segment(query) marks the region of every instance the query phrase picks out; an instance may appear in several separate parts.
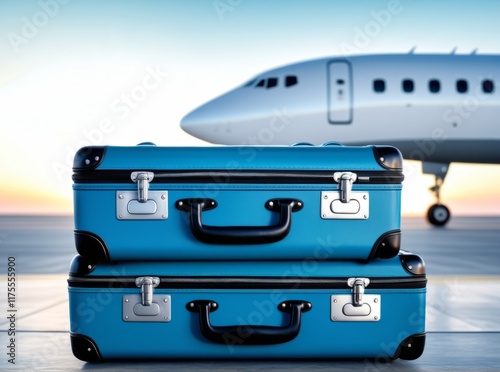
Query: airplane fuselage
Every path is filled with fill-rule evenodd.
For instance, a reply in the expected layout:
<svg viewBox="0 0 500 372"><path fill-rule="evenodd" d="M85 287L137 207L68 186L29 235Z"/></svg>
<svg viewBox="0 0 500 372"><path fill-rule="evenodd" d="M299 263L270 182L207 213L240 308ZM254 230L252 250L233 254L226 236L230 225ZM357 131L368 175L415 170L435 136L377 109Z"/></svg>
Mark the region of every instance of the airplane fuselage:
<svg viewBox="0 0 500 372"><path fill-rule="evenodd" d="M251 144L264 145L287 145L299 142L318 144L335 141L345 144L386 144L398 147L405 158L427 162L448 163L453 162L500 163L500 55L439 55L395 54L328 58L293 64L265 72L244 85L233 90L198 108L183 118L181 125L185 131L197 137L213 143L237 145Z"/></svg>

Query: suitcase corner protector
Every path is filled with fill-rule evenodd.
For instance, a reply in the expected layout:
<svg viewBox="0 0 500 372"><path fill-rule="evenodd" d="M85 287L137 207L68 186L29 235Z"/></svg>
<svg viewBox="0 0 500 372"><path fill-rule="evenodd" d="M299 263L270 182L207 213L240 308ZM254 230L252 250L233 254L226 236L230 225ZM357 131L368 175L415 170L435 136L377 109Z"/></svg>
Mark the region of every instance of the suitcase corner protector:
<svg viewBox="0 0 500 372"><path fill-rule="evenodd" d="M97 264L97 263L91 261L80 255L76 255L72 260L70 264L69 275L72 276L77 276L86 275L92 272L95 268Z"/></svg>
<svg viewBox="0 0 500 372"><path fill-rule="evenodd" d="M420 357L423 353L425 345L426 334L424 331L423 333L415 334L406 338L406 339L401 342L395 354L393 359L414 360Z"/></svg>
<svg viewBox="0 0 500 372"><path fill-rule="evenodd" d="M110 258L108 248L102 238L97 235L87 231L79 230L74 231L75 244L77 252L82 256L95 263L102 262L110 262Z"/></svg>
<svg viewBox="0 0 500 372"><path fill-rule="evenodd" d="M381 235L374 244L369 257L368 261L371 261L376 258L385 258L383 259L392 258L397 256L400 250L401 242L401 229L395 229L387 232Z"/></svg>
<svg viewBox="0 0 500 372"><path fill-rule="evenodd" d="M382 146L372 146L374 154L376 160L383 168L393 170L403 170L403 157L400 151L396 147L392 146Z"/></svg>
<svg viewBox="0 0 500 372"><path fill-rule="evenodd" d="M86 362L102 362L103 360L97 345L92 339L86 336L80 334L72 333L70 335L71 341L71 345L72 351L74 356L79 359Z"/></svg>
<svg viewBox="0 0 500 372"><path fill-rule="evenodd" d="M73 171L84 170L91 170L95 169L102 163L106 150L106 146L87 146L79 149L76 153L73 160Z"/></svg>

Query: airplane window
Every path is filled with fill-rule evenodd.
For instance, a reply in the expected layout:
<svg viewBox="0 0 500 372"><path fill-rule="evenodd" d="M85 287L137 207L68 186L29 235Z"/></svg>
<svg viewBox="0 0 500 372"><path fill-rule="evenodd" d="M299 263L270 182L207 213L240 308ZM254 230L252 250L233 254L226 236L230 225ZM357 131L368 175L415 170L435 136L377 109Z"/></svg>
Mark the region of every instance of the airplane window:
<svg viewBox="0 0 500 372"><path fill-rule="evenodd" d="M456 88L459 93L466 93L468 89L468 84L466 80L460 79L462 80L457 80L456 84Z"/></svg>
<svg viewBox="0 0 500 372"><path fill-rule="evenodd" d="M263 80L260 80L258 84L257 83L256 87L264 87L265 85L266 80L265 79L261 79Z"/></svg>
<svg viewBox="0 0 500 372"><path fill-rule="evenodd" d="M413 92L414 88L414 84L413 80L409 79L404 79L402 83L402 87L404 92L409 93Z"/></svg>
<svg viewBox="0 0 500 372"><path fill-rule="evenodd" d="M254 79L253 79L249 81L245 84L244 83L244 87L249 87L255 84L256 81L257 83L257 78L256 78Z"/></svg>
<svg viewBox="0 0 500 372"><path fill-rule="evenodd" d="M381 79L377 79L373 81L373 90L378 93L384 92L385 90L385 81Z"/></svg>
<svg viewBox="0 0 500 372"><path fill-rule="evenodd" d="M483 80L482 85L482 89L484 93L493 93L494 89L494 84L492 80Z"/></svg>
<svg viewBox="0 0 500 372"><path fill-rule="evenodd" d="M267 84L266 88L272 88L276 86L277 86L278 82L278 79L276 78L269 78L267 82Z"/></svg>
<svg viewBox="0 0 500 372"><path fill-rule="evenodd" d="M432 93L438 93L440 90L440 81L435 79L431 79L433 80L429 80L429 91Z"/></svg>
<svg viewBox="0 0 500 372"><path fill-rule="evenodd" d="M296 76L295 76L290 75L285 77L285 87L289 87L297 84L298 82L298 80Z"/></svg>

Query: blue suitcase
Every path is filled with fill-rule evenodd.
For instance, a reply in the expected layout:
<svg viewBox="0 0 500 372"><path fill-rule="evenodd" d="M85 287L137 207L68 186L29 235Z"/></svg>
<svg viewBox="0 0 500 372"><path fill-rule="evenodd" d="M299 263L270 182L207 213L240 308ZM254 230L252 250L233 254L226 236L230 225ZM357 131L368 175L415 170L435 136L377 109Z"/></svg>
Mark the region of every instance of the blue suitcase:
<svg viewBox="0 0 500 372"><path fill-rule="evenodd" d="M280 262L230 261L208 263L202 261L102 263L96 265L79 255L72 262L68 281L72 351L77 358L91 362L128 358L188 358L374 358L378 360L415 359L422 354L425 342L426 277L424 263L419 256L401 251L398 256L369 263L314 260Z"/></svg>
<svg viewBox="0 0 500 372"><path fill-rule="evenodd" d="M352 146L168 147L144 145L128 147L86 147L77 152L74 162L74 201L75 239L78 253L94 261L145 260L183 260L195 258L200 260L281 259L300 259L313 257L320 244L329 244L328 258L368 260L375 258L390 258L398 253L400 245L400 208L402 173L402 157L396 148L384 146Z"/></svg>

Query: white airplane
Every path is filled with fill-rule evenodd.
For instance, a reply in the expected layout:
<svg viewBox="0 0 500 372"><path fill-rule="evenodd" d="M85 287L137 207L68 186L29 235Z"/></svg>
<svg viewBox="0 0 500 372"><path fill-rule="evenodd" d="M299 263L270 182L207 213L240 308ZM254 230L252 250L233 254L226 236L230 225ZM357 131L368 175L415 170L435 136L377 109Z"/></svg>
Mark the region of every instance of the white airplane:
<svg viewBox="0 0 500 372"><path fill-rule="evenodd" d="M348 145L385 144L397 147L406 159L421 161L424 174L435 174L435 186L431 188L438 202L430 207L427 216L432 225L443 226L449 220L450 210L440 202L440 189L451 162L482 163L500 163L500 55L478 55L474 52L468 55L444 54L415 54L369 55L327 58L292 64L264 72L241 86L197 108L182 119L181 126L187 133L212 143L235 145L287 145L299 142L305 142L317 145L330 141L336 141Z"/></svg>

